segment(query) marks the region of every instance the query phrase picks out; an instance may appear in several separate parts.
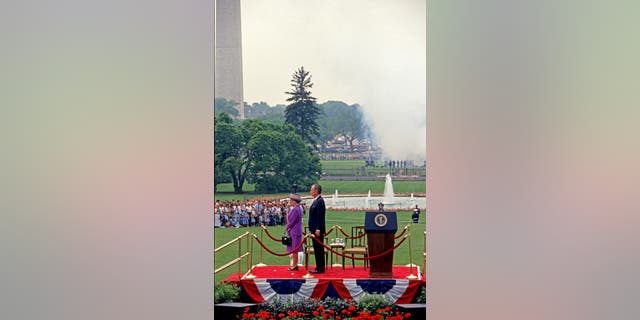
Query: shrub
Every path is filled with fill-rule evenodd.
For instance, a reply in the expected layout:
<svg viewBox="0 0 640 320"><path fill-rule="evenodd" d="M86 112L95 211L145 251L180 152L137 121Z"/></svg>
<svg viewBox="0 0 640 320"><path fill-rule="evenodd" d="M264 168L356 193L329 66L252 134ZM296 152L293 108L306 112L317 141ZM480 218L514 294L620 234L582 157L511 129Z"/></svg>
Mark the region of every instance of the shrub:
<svg viewBox="0 0 640 320"><path fill-rule="evenodd" d="M373 312L379 309L383 309L387 307L393 307L394 303L390 299L383 295L379 294L365 294L360 299L358 305L358 309L364 311Z"/></svg>
<svg viewBox="0 0 640 320"><path fill-rule="evenodd" d="M329 297L322 301L322 305L323 305L325 309L329 310L340 311L338 310L348 309L349 306L354 305L355 307L355 302L348 302L342 299L330 297Z"/></svg>
<svg viewBox="0 0 640 320"><path fill-rule="evenodd" d="M240 288L233 283L220 283L214 287L214 303L221 303L238 301L240 294Z"/></svg>
<svg viewBox="0 0 640 320"><path fill-rule="evenodd" d="M418 294L415 295L413 302L418 303L426 303L426 291L425 287L421 286L420 286Z"/></svg>
<svg viewBox="0 0 640 320"><path fill-rule="evenodd" d="M258 311L267 311L273 314L284 312L286 313L289 310L295 310L300 312L309 313L313 311L320 305L321 305L321 301L314 299L308 299L293 301L288 301L283 299L275 298L271 302L267 302L261 303L258 307Z"/></svg>

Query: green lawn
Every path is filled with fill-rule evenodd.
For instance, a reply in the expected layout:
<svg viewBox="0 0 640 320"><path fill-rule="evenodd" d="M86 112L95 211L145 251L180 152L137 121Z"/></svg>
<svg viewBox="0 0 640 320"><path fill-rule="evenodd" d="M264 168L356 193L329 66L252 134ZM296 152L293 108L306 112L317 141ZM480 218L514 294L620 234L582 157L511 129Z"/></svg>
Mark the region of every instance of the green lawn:
<svg viewBox="0 0 640 320"><path fill-rule="evenodd" d="M398 211L398 235L404 227L411 222L412 235L411 239L413 263L422 267L425 248L424 232L426 228L424 212L420 215L420 224L412 224L410 211ZM364 212L338 211L327 211L326 218L327 227L339 224L348 234L352 226L364 224ZM214 229L214 244L216 248L248 231L260 237L260 227L255 227L248 228ZM238 244L236 243L214 254L214 267L219 267L238 256ZM409 239L394 252L394 265L404 265L409 263ZM263 252L263 262L269 265L288 265L290 258L274 256L265 251ZM285 246L268 238L264 234L264 242L271 250L281 253L285 253ZM233 273L238 272L237 266L233 266L214 275L215 284L226 278ZM253 240L252 264L258 263L260 251L259 244ZM284 227L269 227L269 231L273 236L278 237L283 234ZM241 264L242 272L246 272L248 260L244 259ZM242 252L247 252L247 239L242 239ZM310 265L315 266L314 258L310 257ZM330 234L329 238L336 237L336 230ZM345 263L349 268L351 262L347 259ZM362 261L356 261L356 265L362 265Z"/></svg>
<svg viewBox="0 0 640 320"><path fill-rule="evenodd" d="M329 169L350 169L359 168L365 166L365 161L363 160L321 160L320 162L324 170Z"/></svg>
<svg viewBox="0 0 640 320"><path fill-rule="evenodd" d="M339 194L350 194L355 193L366 194L370 189L373 194L383 194L385 181L319 181L323 189L323 193L328 196L334 194L337 188ZM393 181L393 188L395 193L426 193L426 181Z"/></svg>

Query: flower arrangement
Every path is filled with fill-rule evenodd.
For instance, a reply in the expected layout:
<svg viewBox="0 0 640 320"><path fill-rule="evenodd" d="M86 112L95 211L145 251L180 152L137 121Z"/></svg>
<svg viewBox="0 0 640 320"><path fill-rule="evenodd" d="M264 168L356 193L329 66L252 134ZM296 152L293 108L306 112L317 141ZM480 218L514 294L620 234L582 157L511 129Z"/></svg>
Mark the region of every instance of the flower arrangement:
<svg viewBox="0 0 640 320"><path fill-rule="evenodd" d="M411 317L411 313L398 311L392 303L388 303L382 295L370 295L360 303L332 298L328 298L323 301L317 300L303 300L289 303L280 301L269 302L261 304L258 312L251 313L247 307L242 315L241 319L256 320L260 319L269 320L300 320L305 319L322 320L326 319L349 320L403 320ZM379 308L371 309L375 306Z"/></svg>

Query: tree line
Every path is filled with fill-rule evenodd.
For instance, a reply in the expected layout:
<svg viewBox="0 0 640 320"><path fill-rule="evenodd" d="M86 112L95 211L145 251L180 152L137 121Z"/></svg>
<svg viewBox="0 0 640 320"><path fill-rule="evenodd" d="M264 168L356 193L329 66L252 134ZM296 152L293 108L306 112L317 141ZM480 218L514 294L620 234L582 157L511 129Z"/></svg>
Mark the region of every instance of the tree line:
<svg viewBox="0 0 640 320"><path fill-rule="evenodd" d="M354 142L364 139L371 139L371 134L370 129L365 122L362 107L358 104L349 105L341 101L328 101L317 105L320 111L317 120L319 127L319 133L316 141L320 146L320 150L324 149L337 137L344 137L352 151ZM285 123L284 112L286 106L281 104L271 106L264 102L248 104L245 102L244 107L245 118L260 120L270 123L277 124L281 124ZM238 110L229 106L233 105L224 98L215 98L221 102L215 104L216 115L222 112L228 113L234 118L238 116ZM232 108L234 112L227 112Z"/></svg>
<svg viewBox="0 0 640 320"><path fill-rule="evenodd" d="M341 101L327 101L318 105L308 89L313 85L310 81L310 75L301 67L294 75L292 81L293 90L285 92L291 96L286 100L293 102L287 106L280 104L271 107L266 102L244 103L244 113L246 119L255 119L275 124L289 123L298 128L298 132L304 140L321 151L338 137L342 137L349 144L350 150L354 151L354 142L366 139L371 140L371 131L364 119L362 107L358 104L350 105ZM216 98L214 106L216 116L223 111L236 119L239 113L235 107L237 103L221 98Z"/></svg>

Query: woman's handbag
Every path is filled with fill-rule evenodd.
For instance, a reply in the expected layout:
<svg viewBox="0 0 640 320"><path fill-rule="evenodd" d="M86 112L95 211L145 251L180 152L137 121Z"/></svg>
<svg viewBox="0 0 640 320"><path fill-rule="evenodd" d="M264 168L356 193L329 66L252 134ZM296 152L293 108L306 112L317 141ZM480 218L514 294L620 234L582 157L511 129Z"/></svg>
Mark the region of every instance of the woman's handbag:
<svg viewBox="0 0 640 320"><path fill-rule="evenodd" d="M292 238L285 234L284 234L281 239L283 245L291 245L292 243Z"/></svg>

